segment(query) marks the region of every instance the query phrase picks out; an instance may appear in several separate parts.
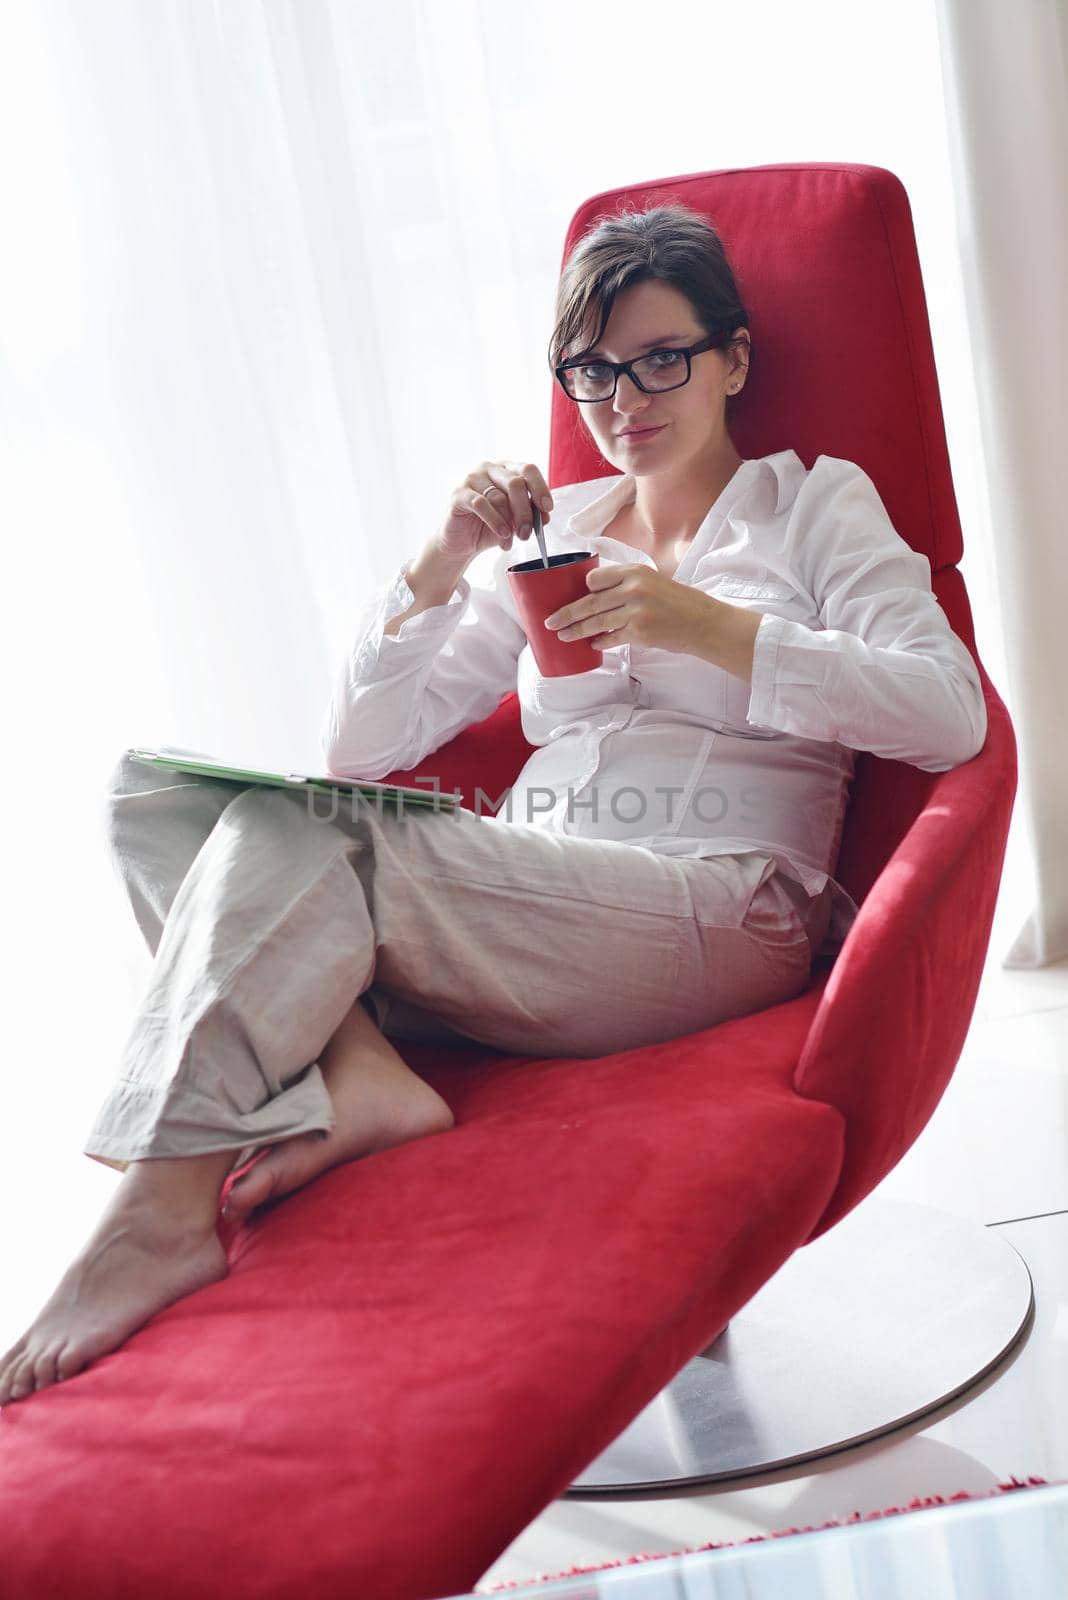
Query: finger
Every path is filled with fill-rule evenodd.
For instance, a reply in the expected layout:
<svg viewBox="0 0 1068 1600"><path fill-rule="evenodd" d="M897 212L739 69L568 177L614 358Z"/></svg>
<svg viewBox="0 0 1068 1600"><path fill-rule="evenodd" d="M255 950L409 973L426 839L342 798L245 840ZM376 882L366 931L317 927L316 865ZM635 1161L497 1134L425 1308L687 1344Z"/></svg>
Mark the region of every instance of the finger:
<svg viewBox="0 0 1068 1600"><path fill-rule="evenodd" d="M487 485L485 491L475 488L468 490L472 508L499 538L506 539L511 537L512 530L510 524L497 508L495 501L488 498L488 493L492 491L494 485Z"/></svg>
<svg viewBox="0 0 1068 1600"><path fill-rule="evenodd" d="M634 566L630 564L613 564L606 566L599 566L588 569L585 576L586 588L591 591L616 587L627 582L628 578L636 571L640 572L644 570L641 566Z"/></svg>
<svg viewBox="0 0 1068 1600"><path fill-rule="evenodd" d="M554 498L545 478L537 466L530 462L508 462L508 467L524 479L530 500L538 504L546 521L554 506Z"/></svg>
<svg viewBox="0 0 1068 1600"><path fill-rule="evenodd" d="M590 637L608 630L616 630L626 625L628 613L626 607L617 607L610 610L602 610L589 614L558 631L557 636L566 640Z"/></svg>
<svg viewBox="0 0 1068 1600"><path fill-rule="evenodd" d="M482 492L503 521L508 541L519 532L523 531L520 526L514 519L511 499L506 488L497 484L490 484ZM527 526L524 536L533 531Z"/></svg>
<svg viewBox="0 0 1068 1600"><path fill-rule="evenodd" d="M614 563L607 566L592 567L586 574L587 583L595 587L619 584L635 578L644 581L648 578L660 578L660 574L652 571L642 563Z"/></svg>
<svg viewBox="0 0 1068 1600"><path fill-rule="evenodd" d="M589 608L581 609L583 602L580 601L561 607L544 620L556 628L562 628L592 613ZM621 581L615 574L622 569L611 566L606 568L591 568L586 574L586 587L591 590L607 587L614 587Z"/></svg>
<svg viewBox="0 0 1068 1600"><path fill-rule="evenodd" d="M492 502L496 509L501 509L502 501L507 498L508 491L491 469L492 463L485 463L471 475L469 486L479 493L485 496L497 496ZM479 482L474 481L477 476L486 480Z"/></svg>
<svg viewBox="0 0 1068 1600"><path fill-rule="evenodd" d="M525 477L520 473L513 470L509 472L504 488L508 498L507 514L511 517L512 530L524 538L529 537L532 532L532 515L530 495Z"/></svg>
<svg viewBox="0 0 1068 1600"><path fill-rule="evenodd" d="M604 629L589 636L586 642L595 648L602 649L611 647L631 641L629 622L619 628L612 630Z"/></svg>

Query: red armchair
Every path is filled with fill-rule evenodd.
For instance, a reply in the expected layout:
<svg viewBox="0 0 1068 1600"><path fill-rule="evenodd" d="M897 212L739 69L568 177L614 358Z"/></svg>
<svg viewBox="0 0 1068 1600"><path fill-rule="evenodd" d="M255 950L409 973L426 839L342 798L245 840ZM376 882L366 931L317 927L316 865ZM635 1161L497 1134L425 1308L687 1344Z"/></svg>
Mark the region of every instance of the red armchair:
<svg viewBox="0 0 1068 1600"><path fill-rule="evenodd" d="M969 1027L990 933L1015 786L1015 746L1006 710L984 672L990 733L979 757L942 776L860 755L838 872L862 910L835 962L797 1000L699 1034L593 1061L510 1057L486 1048L397 1042L405 1057L451 1103L456 1128L331 1171L234 1236L229 1277L170 1307L81 1375L6 1409L0 1422L0 1502L4 1514L1 1600L204 1595L422 1600L467 1591L525 1526L584 1470L799 1250L847 1215L900 1159L939 1103ZM975 653L971 616L957 563L962 550L917 253L905 193L893 174L863 165L797 164L692 175L595 196L572 219L567 248L592 219L621 200L676 199L709 213L723 234L753 316L754 363L736 415L735 440L743 457L792 446L809 466L820 452L857 461L873 478L900 534L931 559L935 590L957 632ZM419 765L449 787L500 793L527 756L512 695L491 716ZM608 471L555 392L549 479L555 486Z"/></svg>

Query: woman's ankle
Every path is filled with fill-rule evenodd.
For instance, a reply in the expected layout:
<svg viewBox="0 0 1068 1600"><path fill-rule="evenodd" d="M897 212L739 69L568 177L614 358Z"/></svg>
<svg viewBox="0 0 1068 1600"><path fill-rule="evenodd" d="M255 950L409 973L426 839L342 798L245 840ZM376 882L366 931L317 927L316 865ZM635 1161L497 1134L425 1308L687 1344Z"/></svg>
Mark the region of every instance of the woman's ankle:
<svg viewBox="0 0 1068 1600"><path fill-rule="evenodd" d="M212 1228L218 1213L221 1190L239 1151L220 1151L186 1157L152 1158L131 1161L116 1192L115 1199L117 1207L130 1209L178 1231L201 1232Z"/></svg>

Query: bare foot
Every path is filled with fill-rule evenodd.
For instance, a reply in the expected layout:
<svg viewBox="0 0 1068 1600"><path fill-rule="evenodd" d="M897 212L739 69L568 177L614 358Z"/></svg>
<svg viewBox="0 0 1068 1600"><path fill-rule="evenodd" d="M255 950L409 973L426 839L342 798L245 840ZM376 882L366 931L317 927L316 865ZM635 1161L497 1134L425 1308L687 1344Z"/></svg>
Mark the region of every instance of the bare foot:
<svg viewBox="0 0 1068 1600"><path fill-rule="evenodd" d="M184 1227L146 1207L112 1204L28 1331L0 1359L0 1406L72 1376L103 1355L113 1351L150 1318L176 1300L227 1275L226 1253L214 1229Z"/></svg>
<svg viewBox="0 0 1068 1600"><path fill-rule="evenodd" d="M336 1122L325 1135L318 1131L295 1136L273 1146L232 1187L222 1214L226 1221L244 1220L254 1208L283 1197L333 1166L453 1127L455 1120L449 1105L432 1087L413 1073L391 1047L377 1047L358 1060L352 1053L332 1059L324 1055L321 1066L334 1106Z"/></svg>

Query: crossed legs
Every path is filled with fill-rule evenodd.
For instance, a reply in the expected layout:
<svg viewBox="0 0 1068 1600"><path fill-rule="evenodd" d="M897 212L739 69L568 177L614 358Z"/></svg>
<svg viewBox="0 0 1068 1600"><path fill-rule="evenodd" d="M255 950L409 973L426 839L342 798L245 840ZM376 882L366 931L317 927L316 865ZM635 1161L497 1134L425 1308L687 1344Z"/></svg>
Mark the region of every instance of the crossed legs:
<svg viewBox="0 0 1068 1600"><path fill-rule="evenodd" d="M226 1252L216 1230L221 1189L234 1164L233 1149L204 1155L131 1161L94 1231L29 1329L0 1359L0 1406L70 1377L123 1343L137 1328L174 1301L227 1275ZM224 1217L242 1220L257 1206L279 1199L332 1166L454 1126L449 1106L429 1084L412 1072L358 1001L334 1033L319 1060L337 1120L330 1131L301 1134L273 1145L231 1189Z"/></svg>
<svg viewBox="0 0 1068 1600"><path fill-rule="evenodd" d="M226 1273L225 1250L215 1231L219 1194L239 1151L265 1154L231 1192L234 1216L277 1199L332 1165L452 1126L449 1108L401 1059L355 996L373 980L393 1001L416 1002L468 1037L502 1051L588 1057L677 1037L792 995L805 983L812 952L796 911L772 893L768 855L674 861L614 840L563 839L489 818L412 816L401 829L368 815L352 825L317 825L289 795L205 784L164 784L125 763L113 787L111 836L138 920L155 960L113 1093L103 1107L86 1153L119 1167L124 1178L97 1230L27 1334L0 1359L0 1403L67 1377L118 1345L162 1307Z"/></svg>

